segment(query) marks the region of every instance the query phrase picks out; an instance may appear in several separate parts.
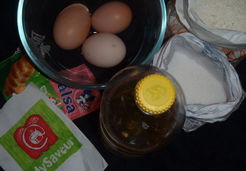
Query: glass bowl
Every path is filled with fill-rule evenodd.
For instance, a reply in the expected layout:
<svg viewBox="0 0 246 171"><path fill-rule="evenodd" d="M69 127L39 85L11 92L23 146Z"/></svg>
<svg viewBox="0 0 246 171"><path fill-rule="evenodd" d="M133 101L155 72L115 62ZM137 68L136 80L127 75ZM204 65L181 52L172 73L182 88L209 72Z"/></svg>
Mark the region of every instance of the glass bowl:
<svg viewBox="0 0 246 171"><path fill-rule="evenodd" d="M72 0L68 1L64 0L20 0L18 6L17 19L18 31L21 42L26 53L39 70L44 74L55 81L70 87L86 89L103 89L111 77L118 71L128 66L143 64L149 64L152 60L154 55L159 49L162 44L166 28L166 8L164 0L124 0L123 2L129 5L133 13L133 19L129 27L121 33L117 34L125 43L127 52L123 61L115 67L107 68L101 68L94 66L87 62L81 54L80 47L73 50L64 50L58 47L54 41L52 32L54 22L59 12L67 6L73 3L81 3L87 6L91 14L100 6L109 0ZM94 34L95 30L91 29L89 34Z"/></svg>

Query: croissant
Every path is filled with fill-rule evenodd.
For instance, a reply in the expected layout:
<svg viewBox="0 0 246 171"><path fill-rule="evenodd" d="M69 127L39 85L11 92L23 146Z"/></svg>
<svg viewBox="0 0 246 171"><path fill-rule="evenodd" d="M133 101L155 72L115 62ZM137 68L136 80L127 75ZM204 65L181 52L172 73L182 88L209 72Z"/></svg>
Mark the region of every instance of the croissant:
<svg viewBox="0 0 246 171"><path fill-rule="evenodd" d="M4 88L4 92L7 96L11 96L14 93L18 94L19 93L23 91L25 87L25 84L33 74L35 71L35 69L27 58L23 55L20 59L15 62L11 67L11 69L5 81Z"/></svg>

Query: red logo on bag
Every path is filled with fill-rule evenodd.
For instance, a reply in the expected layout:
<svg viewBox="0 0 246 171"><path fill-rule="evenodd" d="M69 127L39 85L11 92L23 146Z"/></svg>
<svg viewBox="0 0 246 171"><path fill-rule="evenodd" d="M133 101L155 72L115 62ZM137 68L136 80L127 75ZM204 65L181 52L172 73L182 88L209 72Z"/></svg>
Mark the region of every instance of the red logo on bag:
<svg viewBox="0 0 246 171"><path fill-rule="evenodd" d="M16 130L14 134L14 137L17 143L30 157L34 159L38 159L42 154L42 152L47 151L51 145L52 145L56 142L58 138L56 135L45 121L40 115L36 114L32 115L26 120L25 125L18 128Z"/></svg>

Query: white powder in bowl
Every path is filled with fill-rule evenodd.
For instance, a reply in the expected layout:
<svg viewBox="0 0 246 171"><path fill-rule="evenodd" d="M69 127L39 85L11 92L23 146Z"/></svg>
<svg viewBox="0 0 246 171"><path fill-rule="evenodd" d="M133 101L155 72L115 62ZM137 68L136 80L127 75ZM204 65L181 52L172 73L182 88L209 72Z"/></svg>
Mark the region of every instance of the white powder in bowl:
<svg viewBox="0 0 246 171"><path fill-rule="evenodd" d="M223 74L210 59L199 54L194 52L189 52L180 46L174 53L174 54L168 65L167 71L176 79L182 88L186 99L187 104L201 104L205 105L217 103L221 103L226 101L226 94L224 86L224 76Z"/></svg>
<svg viewBox="0 0 246 171"><path fill-rule="evenodd" d="M216 29L225 29L237 31L246 33L246 0L195 0L191 8L208 27Z"/></svg>

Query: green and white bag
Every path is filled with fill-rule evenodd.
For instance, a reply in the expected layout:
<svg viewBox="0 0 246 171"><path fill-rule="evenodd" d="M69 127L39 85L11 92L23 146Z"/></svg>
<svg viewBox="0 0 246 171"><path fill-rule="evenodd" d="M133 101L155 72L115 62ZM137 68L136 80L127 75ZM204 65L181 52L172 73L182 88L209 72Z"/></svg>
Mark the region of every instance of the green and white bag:
<svg viewBox="0 0 246 171"><path fill-rule="evenodd" d="M96 171L100 171L106 168L107 164L103 158L96 149L90 142L69 118L63 114L61 110L56 107L41 90L30 83L22 93L15 95L8 101L6 103L0 111L0 166L5 170L17 171L20 170L31 170L40 171L49 170Z"/></svg>

